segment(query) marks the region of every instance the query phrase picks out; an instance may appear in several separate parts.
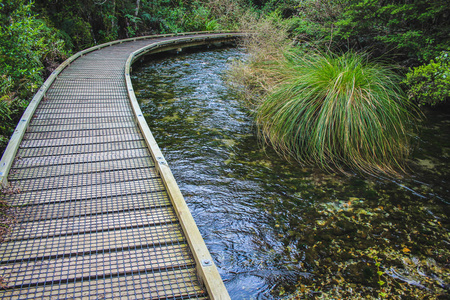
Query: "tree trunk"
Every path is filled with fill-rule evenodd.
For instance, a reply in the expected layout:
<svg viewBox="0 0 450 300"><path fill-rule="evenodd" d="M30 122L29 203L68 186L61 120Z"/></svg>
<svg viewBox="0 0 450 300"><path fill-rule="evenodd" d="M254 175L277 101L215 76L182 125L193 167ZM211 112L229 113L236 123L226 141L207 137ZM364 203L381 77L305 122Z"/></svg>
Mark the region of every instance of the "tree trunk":
<svg viewBox="0 0 450 300"><path fill-rule="evenodd" d="M115 0L113 0L112 9L111 27L111 31L114 32L115 26L115 21L114 23L115 17L115 10L116 4Z"/></svg>
<svg viewBox="0 0 450 300"><path fill-rule="evenodd" d="M139 11L140 4L140 0L136 0L135 18L134 22L135 30L137 31L138 26L137 23L137 19Z"/></svg>
<svg viewBox="0 0 450 300"><path fill-rule="evenodd" d="M139 12L140 4L140 0L136 0L136 6L135 13L135 17L137 17Z"/></svg>

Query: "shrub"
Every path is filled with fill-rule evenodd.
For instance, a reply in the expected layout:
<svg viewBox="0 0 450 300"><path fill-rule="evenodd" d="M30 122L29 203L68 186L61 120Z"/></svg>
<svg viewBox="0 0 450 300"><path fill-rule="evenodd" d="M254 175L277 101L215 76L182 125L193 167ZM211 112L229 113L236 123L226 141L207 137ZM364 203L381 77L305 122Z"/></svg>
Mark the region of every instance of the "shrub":
<svg viewBox="0 0 450 300"><path fill-rule="evenodd" d="M349 1L338 21L333 24L336 28L335 36L341 38L348 43L359 48L369 48L380 55L386 54L397 55L396 60L408 65L423 59L428 60L436 56L441 51L446 49L450 46L448 37L450 33L450 20L448 16L448 2L443 0L411 0L407 1L387 0L358 0Z"/></svg>
<svg viewBox="0 0 450 300"><path fill-rule="evenodd" d="M439 54L440 51L449 49L450 20L448 16L448 1L440 0L410 0L406 1L388 0L355 0L351 1L333 0L301 0L296 8L299 19L292 32L300 40L315 44L318 48L370 50L372 54L380 57L385 55L396 56L396 61L408 66L423 60L427 61Z"/></svg>
<svg viewBox="0 0 450 300"><path fill-rule="evenodd" d="M0 62L2 79L4 80L0 86L2 96L9 93L18 91L21 98L29 97L42 83L42 72L44 68L43 60L47 59L54 60L65 57L67 54L64 47L64 42L58 38L57 31L48 27L45 21L36 18L31 10L32 4L19 0L8 2L8 5L0 6L1 17L0 20L1 27L0 32Z"/></svg>
<svg viewBox="0 0 450 300"><path fill-rule="evenodd" d="M315 163L326 169L336 169L345 173L347 167L364 173L397 175L399 170L404 170L403 163L409 152L409 135L415 116L397 84L398 78L392 71L384 67L368 62L367 56L351 52L339 56L329 53L305 53L298 50L293 50L287 54L285 60L278 60L264 67L278 77L278 82L257 109L257 122L266 140L277 150L284 155L293 157L303 163Z"/></svg>
<svg viewBox="0 0 450 300"><path fill-rule="evenodd" d="M45 65L55 64L55 61L67 55L63 41L58 39L56 31L46 25L45 21L36 18L31 10L32 2L20 0L0 2L0 100L0 149L3 149L7 140L12 133L30 97L43 82L42 77Z"/></svg>
<svg viewBox="0 0 450 300"><path fill-rule="evenodd" d="M178 7L164 6L160 6L156 14L159 24L161 32L166 33L188 32L197 31L203 31L216 30L220 28L219 24L212 14L210 9L199 2L196 1L192 3L184 5L181 3Z"/></svg>
<svg viewBox="0 0 450 300"><path fill-rule="evenodd" d="M217 22L221 28L232 29L236 29L239 25L239 21L244 14L252 9L248 5L246 1L238 0L209 0L207 1L203 0L199 2L204 6L210 11L211 15Z"/></svg>
<svg viewBox="0 0 450 300"><path fill-rule="evenodd" d="M16 125L19 121L21 116L27 105L27 101L17 98L11 99L7 96L3 96L0 100L0 152L3 152L9 142L9 138L12 134Z"/></svg>
<svg viewBox="0 0 450 300"><path fill-rule="evenodd" d="M446 102L450 97L450 53L445 51L433 61L432 59L429 63L413 69L408 73L405 82L409 86L408 97L414 100L420 105L430 105L432 106Z"/></svg>
<svg viewBox="0 0 450 300"><path fill-rule="evenodd" d="M262 66L272 61L281 59L283 51L291 44L288 38L287 28L289 24L282 22L280 14L275 12L264 18L260 18L254 13L249 12L240 20L240 30L245 31L251 31L252 35L247 35L242 41L242 45L248 53L246 61L234 61L227 75L229 80L241 95L245 103L250 109L254 109L258 104L260 98L272 88L274 79L274 75Z"/></svg>
<svg viewBox="0 0 450 300"><path fill-rule="evenodd" d="M301 2L298 8L298 15L297 26L292 30L294 35L296 35L299 40L311 42L318 45L325 45L329 47L333 38L334 23L338 21L342 16L345 8L348 4L339 0L323 1L325 0L306 0Z"/></svg>
<svg viewBox="0 0 450 300"><path fill-rule="evenodd" d="M182 22L184 31L204 31L215 30L219 28L219 25L216 20L212 19L211 13L209 9L203 6L196 2L191 9L186 12L182 19Z"/></svg>

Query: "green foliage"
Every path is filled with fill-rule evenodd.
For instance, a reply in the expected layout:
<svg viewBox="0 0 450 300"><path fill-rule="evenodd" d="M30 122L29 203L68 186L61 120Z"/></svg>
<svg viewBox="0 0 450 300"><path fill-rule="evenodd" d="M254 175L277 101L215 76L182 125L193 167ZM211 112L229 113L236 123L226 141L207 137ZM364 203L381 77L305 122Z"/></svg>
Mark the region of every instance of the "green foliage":
<svg viewBox="0 0 450 300"><path fill-rule="evenodd" d="M223 27L218 20L218 15L212 12L210 3L197 1L149 0L130 1L126 0L86 1L82 0L64 1L36 0L38 12L47 19L51 21L52 25L62 31L67 45L73 45L75 49L80 50L96 44L113 40L147 34L184 32L189 31L215 30ZM236 0L228 0L233 2Z"/></svg>
<svg viewBox="0 0 450 300"><path fill-rule="evenodd" d="M278 79L278 83L257 108L257 121L266 140L274 146L276 150L287 156L291 156L304 163L315 163L326 169L335 169L345 172L346 167L369 174L396 174L403 169L403 163L409 152L409 135L411 128L411 122L414 118L410 111L410 106L404 98L397 84L399 80L395 73L385 67L368 62L366 56L350 52L339 56L329 53L305 53L298 50L294 50L286 55L286 59L265 66Z"/></svg>
<svg viewBox="0 0 450 300"><path fill-rule="evenodd" d="M219 28L218 22L212 18L210 10L196 2L194 6L191 11L185 14L183 18L183 27L188 31L200 31L215 30Z"/></svg>
<svg viewBox="0 0 450 300"><path fill-rule="evenodd" d="M409 87L408 96L421 105L430 105L432 106L446 102L450 97L450 53L447 51L443 51L441 55L432 60L427 64L414 68L407 74L405 82Z"/></svg>
<svg viewBox="0 0 450 300"><path fill-rule="evenodd" d="M282 55L282 51L287 47L289 43L286 29L287 25L282 18L279 11L275 11L263 17L262 17L254 13L249 13L244 16L241 21L241 26L240 30L245 31L252 31L254 34L247 37L243 44L247 49L251 56L251 62L260 62L273 60Z"/></svg>
<svg viewBox="0 0 450 300"><path fill-rule="evenodd" d="M59 30L66 43L78 50L86 48L93 45L97 42L105 42L119 38L119 31L118 18L125 18L126 11L122 14L123 7L120 5L122 1L92 1L83 1L81 0L67 1L36 0L36 5L35 10L53 26ZM125 33L128 24L122 22L122 28Z"/></svg>
<svg viewBox="0 0 450 300"><path fill-rule="evenodd" d="M43 82L42 75L44 68L44 62L57 60L66 55L63 41L59 39L55 30L47 26L45 21L36 18L31 9L34 3L22 0L5 1L0 1L0 64L1 68L0 95L0 123L1 147L4 148L4 143L12 132L19 118L26 106L27 100Z"/></svg>
<svg viewBox="0 0 450 300"><path fill-rule="evenodd" d="M377 282L380 288L379 292L378 293L379 298L386 298L387 296L387 295L383 290L383 286L386 282L382 280L382 276L385 274L382 270L381 272L381 261L376 255L374 258L376 263L375 264L375 265L377 269L378 280Z"/></svg>
<svg viewBox="0 0 450 300"><path fill-rule="evenodd" d="M292 35L302 42L312 43L316 45L322 45L329 44L332 39L333 39L334 23L338 21L341 17L345 7L342 1L338 0L325 1L319 0L305 0L300 2L297 7L298 15L291 29Z"/></svg>
<svg viewBox="0 0 450 300"><path fill-rule="evenodd" d="M184 9L179 7L178 8L166 7L161 7L162 9L158 11L157 16L159 17L160 23L159 22L161 33L177 33L183 31L182 24L182 19L184 15Z"/></svg>
<svg viewBox="0 0 450 300"><path fill-rule="evenodd" d="M1 85L1 95L9 93L14 86L13 82L17 82L21 81L21 85L27 90L33 91L42 81L40 77L40 72L43 67L40 61L40 57L46 46L43 38L41 34L43 25L34 18L29 16L31 12L31 4L15 3L17 7L9 7L7 3L1 7L2 11L0 38L0 64L2 67L2 72L4 82Z"/></svg>
<svg viewBox="0 0 450 300"><path fill-rule="evenodd" d="M201 0L201 5L207 8L210 12L212 19L216 21L219 25L218 29L229 29L231 30L239 28L240 22L244 16L248 14L253 12L253 8L249 5L248 1L240 0Z"/></svg>
<svg viewBox="0 0 450 300"><path fill-rule="evenodd" d="M254 110L259 104L260 100L265 94L270 93L276 79L273 72L269 72L264 66L268 63L282 59L283 55L283 51L289 47L290 43L286 29L289 25L283 21L279 12L273 12L269 16L261 17L254 13L247 13L241 20L239 29L243 31L252 31L253 34L247 36L242 40L242 44L246 49L249 55L245 61L234 61L231 66L227 74L228 81L232 83L231 86L236 88L236 92L241 96L249 109Z"/></svg>
<svg viewBox="0 0 450 300"><path fill-rule="evenodd" d="M411 65L420 60L427 61L438 55L440 51L449 49L450 45L450 20L448 16L448 1L442 0L410 0L406 1L384 0L359 0L351 1L333 0L329 1L319 0L303 0L297 5L298 15L297 27L292 29L292 33L297 39L329 48L340 49L347 49L370 50L375 56L382 56L386 54L397 56L397 61L401 60L404 64Z"/></svg>
<svg viewBox="0 0 450 300"><path fill-rule="evenodd" d="M6 95L0 99L0 148L1 150L5 149L10 137L12 134L15 127L19 121L22 114L26 107L28 102L19 98L16 98L12 100L8 99Z"/></svg>
<svg viewBox="0 0 450 300"><path fill-rule="evenodd" d="M22 0L15 0L7 3L0 7L1 16L0 43L0 64L2 67L2 83L0 86L2 95L10 93L14 90L19 91L19 95L23 98L28 96L42 83L41 72L44 67L43 62L47 57L55 58L66 55L63 41L57 38L54 30L46 26L46 23L42 20L37 19L31 10L32 3L26 2Z"/></svg>
<svg viewBox="0 0 450 300"><path fill-rule="evenodd" d="M423 59L427 60L438 55L440 51L449 48L450 22L448 16L448 1L442 0L411 0L407 1L381 0L360 0L351 2L345 8L341 17L334 23L336 36L358 47L369 47L381 54L389 51L401 56L405 59L419 60Z"/></svg>
<svg viewBox="0 0 450 300"><path fill-rule="evenodd" d="M158 10L157 15L160 21L160 28L163 33L175 33L179 32L202 31L218 30L220 26L217 20L213 18L210 9L198 2L195 2L189 5L183 5L183 3L176 7L167 6L163 6Z"/></svg>

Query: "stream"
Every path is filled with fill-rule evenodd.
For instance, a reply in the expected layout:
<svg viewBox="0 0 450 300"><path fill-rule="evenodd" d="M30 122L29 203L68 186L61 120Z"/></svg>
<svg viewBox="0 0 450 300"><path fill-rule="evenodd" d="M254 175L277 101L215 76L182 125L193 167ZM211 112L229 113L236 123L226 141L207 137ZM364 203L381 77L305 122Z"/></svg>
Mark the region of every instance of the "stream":
<svg viewBox="0 0 450 300"><path fill-rule="evenodd" d="M245 58L245 52L237 47L167 56L157 56L133 68L133 86L145 117L174 175L232 299L278 299L294 293L298 299L325 294L332 298L386 297L390 299L448 299L450 279L450 173L449 168L450 146L450 111L445 109L425 110L426 118L414 140L414 151L409 163L409 174L400 179L335 174L285 160L260 141L250 113L241 103L236 92L225 83L224 75L232 60Z"/></svg>

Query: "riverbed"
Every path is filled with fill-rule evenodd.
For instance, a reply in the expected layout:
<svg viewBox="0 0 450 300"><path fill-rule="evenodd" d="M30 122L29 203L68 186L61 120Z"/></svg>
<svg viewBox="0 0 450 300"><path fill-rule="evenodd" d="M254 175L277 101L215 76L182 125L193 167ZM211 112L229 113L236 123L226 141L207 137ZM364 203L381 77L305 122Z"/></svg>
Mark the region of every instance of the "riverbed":
<svg viewBox="0 0 450 300"><path fill-rule="evenodd" d="M233 48L197 52L164 57L159 56L133 68L133 85L145 117L176 179L204 239L213 257L232 299L278 299L289 295L302 299L311 296L323 296L360 299L364 297L398 299L411 298L435 299L448 296L450 280L450 238L449 234L450 182L449 166L450 148L450 111L445 109L425 110L426 119L420 127L419 134L413 138L414 150L410 160L408 174L401 178L366 177L357 174L345 175L326 172L314 167L300 165L282 158L258 139L258 133L250 113L240 101L236 92L225 82L224 75L232 60L245 58L244 50Z"/></svg>

